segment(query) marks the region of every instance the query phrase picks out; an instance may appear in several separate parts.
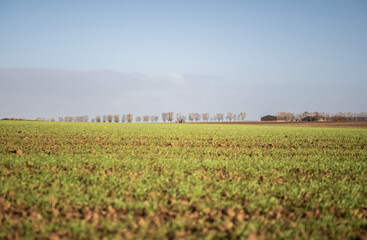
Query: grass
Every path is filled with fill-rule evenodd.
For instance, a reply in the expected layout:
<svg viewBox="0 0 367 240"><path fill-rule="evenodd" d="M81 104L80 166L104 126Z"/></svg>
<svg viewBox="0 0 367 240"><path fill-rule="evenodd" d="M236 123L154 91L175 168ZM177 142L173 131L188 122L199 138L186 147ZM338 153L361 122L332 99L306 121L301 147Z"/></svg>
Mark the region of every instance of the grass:
<svg viewBox="0 0 367 240"><path fill-rule="evenodd" d="M367 128L344 128L249 125L141 124L38 122L0 121L0 239L24 238L77 239L244 239L365 239L367 231Z"/></svg>

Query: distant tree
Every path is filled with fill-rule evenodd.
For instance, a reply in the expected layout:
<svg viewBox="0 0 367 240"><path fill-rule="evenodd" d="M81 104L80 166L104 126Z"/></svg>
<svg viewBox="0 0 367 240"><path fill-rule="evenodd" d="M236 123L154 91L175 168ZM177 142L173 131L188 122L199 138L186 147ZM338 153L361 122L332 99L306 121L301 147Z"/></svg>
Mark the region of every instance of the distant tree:
<svg viewBox="0 0 367 240"><path fill-rule="evenodd" d="M130 123L133 121L133 114L128 114L126 115L127 119L127 122Z"/></svg>
<svg viewBox="0 0 367 240"><path fill-rule="evenodd" d="M158 116L154 116L154 122L158 122L159 118Z"/></svg>
<svg viewBox="0 0 367 240"><path fill-rule="evenodd" d="M233 117L233 113L229 112L228 111L226 118L227 121L232 121Z"/></svg>
<svg viewBox="0 0 367 240"><path fill-rule="evenodd" d="M296 118L295 119L295 114L293 113L288 113L287 118L288 121L293 122L294 122Z"/></svg>
<svg viewBox="0 0 367 240"><path fill-rule="evenodd" d="M96 117L96 122L101 122L101 118L98 114Z"/></svg>
<svg viewBox="0 0 367 240"><path fill-rule="evenodd" d="M367 112L361 112L358 114L358 118L361 120L359 121L367 121Z"/></svg>
<svg viewBox="0 0 367 240"><path fill-rule="evenodd" d="M51 118L50 121L55 121L55 119L53 118Z"/></svg>
<svg viewBox="0 0 367 240"><path fill-rule="evenodd" d="M203 113L202 116L203 121L208 122L210 118L210 114L208 113Z"/></svg>
<svg viewBox="0 0 367 240"><path fill-rule="evenodd" d="M333 114L332 119L331 117L332 121L339 122L347 122L349 120L347 116L347 114L340 112Z"/></svg>
<svg viewBox="0 0 367 240"><path fill-rule="evenodd" d="M102 116L103 122L106 122L107 120L107 116L105 115Z"/></svg>
<svg viewBox="0 0 367 240"><path fill-rule="evenodd" d="M124 123L125 123L127 118L125 114L124 113L121 117L121 122Z"/></svg>
<svg viewBox="0 0 367 240"><path fill-rule="evenodd" d="M63 122L64 120L64 118L63 117L59 117L59 122Z"/></svg>
<svg viewBox="0 0 367 240"><path fill-rule="evenodd" d="M320 113L322 118L323 118L324 121L330 121L330 114L326 112L321 112L323 113Z"/></svg>
<svg viewBox="0 0 367 240"><path fill-rule="evenodd" d="M134 120L138 123L141 122L141 117L140 116L136 116L136 120Z"/></svg>
<svg viewBox="0 0 367 240"><path fill-rule="evenodd" d="M64 119L65 122L69 122L70 119L69 118L71 117L65 116Z"/></svg>
<svg viewBox="0 0 367 240"><path fill-rule="evenodd" d="M367 112L361 112L357 114L356 113L357 121L367 121Z"/></svg>
<svg viewBox="0 0 367 240"><path fill-rule="evenodd" d="M189 121L192 122L193 122L193 121L195 117L194 118L195 114L196 113L189 113Z"/></svg>
<svg viewBox="0 0 367 240"><path fill-rule="evenodd" d="M120 117L121 116L117 115L112 116L114 117L114 121L115 123L119 123L120 119Z"/></svg>
<svg viewBox="0 0 367 240"><path fill-rule="evenodd" d="M194 118L196 122L200 121L201 117L202 116L198 113L194 113Z"/></svg>
<svg viewBox="0 0 367 240"><path fill-rule="evenodd" d="M108 116L107 114L107 119L109 123L111 123L113 119L113 116L109 114Z"/></svg>
<svg viewBox="0 0 367 240"><path fill-rule="evenodd" d="M295 114L287 112L279 112L275 115L278 117L282 118L286 121L288 122L295 121L296 117ZM306 115L311 115L313 114L309 114L307 111Z"/></svg>
<svg viewBox="0 0 367 240"><path fill-rule="evenodd" d="M308 111L304 111L306 112L300 113L301 118L307 117L311 115L310 114Z"/></svg>
<svg viewBox="0 0 367 240"><path fill-rule="evenodd" d="M168 112L167 114L167 118L169 122L172 122L174 118L174 116L173 112Z"/></svg>
<svg viewBox="0 0 367 240"><path fill-rule="evenodd" d="M162 121L164 122L168 121L168 113L165 112L161 114L162 116Z"/></svg>
<svg viewBox="0 0 367 240"><path fill-rule="evenodd" d="M178 122L182 120L182 114L180 113L176 113L176 122Z"/></svg>
<svg viewBox="0 0 367 240"><path fill-rule="evenodd" d="M217 113L216 115L216 119L218 122L223 121L224 118L224 114L220 113Z"/></svg>
<svg viewBox="0 0 367 240"><path fill-rule="evenodd" d="M88 116L76 116L75 118L74 116L74 121L79 122L88 122L89 118Z"/></svg>
<svg viewBox="0 0 367 240"><path fill-rule="evenodd" d="M143 115L143 122L147 123L149 120L149 116L145 115L144 117Z"/></svg>
<svg viewBox="0 0 367 240"><path fill-rule="evenodd" d="M179 122L183 122L181 121L186 122L186 116L182 114L178 113L176 115L176 121Z"/></svg>
<svg viewBox="0 0 367 240"><path fill-rule="evenodd" d="M93 118L92 117L91 122L95 122L95 118Z"/></svg>
<svg viewBox="0 0 367 240"><path fill-rule="evenodd" d="M245 112L241 112L238 116L238 118L240 121L244 121L247 115Z"/></svg>

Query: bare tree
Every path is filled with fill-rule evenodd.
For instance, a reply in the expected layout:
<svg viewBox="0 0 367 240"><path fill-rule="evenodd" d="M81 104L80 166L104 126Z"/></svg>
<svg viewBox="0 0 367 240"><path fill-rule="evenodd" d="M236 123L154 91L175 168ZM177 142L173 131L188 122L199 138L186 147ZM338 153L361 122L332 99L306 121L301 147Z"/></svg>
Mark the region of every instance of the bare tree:
<svg viewBox="0 0 367 240"><path fill-rule="evenodd" d="M225 116L221 113L217 113L216 115L216 119L219 123L219 121L223 121L224 117Z"/></svg>
<svg viewBox="0 0 367 240"><path fill-rule="evenodd" d="M348 116L347 118L348 114L347 113L339 112L334 114L333 114L331 118L333 120L331 121L340 122L347 122L348 120Z"/></svg>
<svg viewBox="0 0 367 240"><path fill-rule="evenodd" d="M115 123L119 123L120 119L120 117L121 116L117 115L112 116L114 117L114 121Z"/></svg>
<svg viewBox="0 0 367 240"><path fill-rule="evenodd" d="M127 118L125 114L124 113L121 117L121 122L124 123L126 122L126 118Z"/></svg>
<svg viewBox="0 0 367 240"><path fill-rule="evenodd" d="M168 112L167 115L168 121L171 122L173 121L174 117L174 116L173 112Z"/></svg>
<svg viewBox="0 0 367 240"><path fill-rule="evenodd" d="M63 117L59 117L59 122L63 122L64 120L64 118Z"/></svg>
<svg viewBox="0 0 367 240"><path fill-rule="evenodd" d="M189 113L189 121L192 122L193 122L195 114L196 113Z"/></svg>
<svg viewBox="0 0 367 240"><path fill-rule="evenodd" d="M276 114L276 116L282 118L286 121L288 122L295 121L296 119L296 118L295 114L287 112L280 112ZM308 112L306 113L304 113L304 115L308 115L315 116L311 113L309 114ZM318 116L318 113L317 114Z"/></svg>
<svg viewBox="0 0 367 240"><path fill-rule="evenodd" d="M168 113L165 112L161 114L162 116L162 121L164 122L168 121Z"/></svg>
<svg viewBox="0 0 367 240"><path fill-rule="evenodd" d="M136 116L136 120L134 121L138 122L136 123L141 122L141 117L140 116Z"/></svg>
<svg viewBox="0 0 367 240"><path fill-rule="evenodd" d="M154 116L154 122L158 122L159 118L158 116Z"/></svg>
<svg viewBox="0 0 367 240"><path fill-rule="evenodd" d="M196 122L200 121L201 117L202 116L198 113L194 113L194 118Z"/></svg>
<svg viewBox="0 0 367 240"><path fill-rule="evenodd" d="M183 116L181 113L176 113L176 122L180 122L182 120Z"/></svg>
<svg viewBox="0 0 367 240"><path fill-rule="evenodd" d="M78 122L88 122L89 121L89 117L86 115L82 116L77 116L73 118L72 117L73 121Z"/></svg>
<svg viewBox="0 0 367 240"><path fill-rule="evenodd" d="M143 115L143 122L147 123L149 120L149 116L145 115L144 117Z"/></svg>
<svg viewBox="0 0 367 240"><path fill-rule="evenodd" d="M109 123L111 123L113 119L113 116L109 114L108 116L107 114L107 119Z"/></svg>
<svg viewBox="0 0 367 240"><path fill-rule="evenodd" d="M96 122L101 122L101 118L98 114L96 117Z"/></svg>
<svg viewBox="0 0 367 240"><path fill-rule="evenodd" d="M64 121L67 122L72 122L72 117L66 116L65 118L64 116Z"/></svg>
<svg viewBox="0 0 367 240"><path fill-rule="evenodd" d="M233 113L229 112L228 111L226 118L227 121L232 121L233 115Z"/></svg>
<svg viewBox="0 0 367 240"><path fill-rule="evenodd" d="M238 116L238 120L243 121L245 120L247 114L245 112L241 112Z"/></svg>
<svg viewBox="0 0 367 240"><path fill-rule="evenodd" d="M367 112L361 112L357 114L356 113L357 121L367 121Z"/></svg>
<svg viewBox="0 0 367 240"><path fill-rule="evenodd" d="M179 122L186 122L186 116L182 114L178 113L176 115L176 121Z"/></svg>
<svg viewBox="0 0 367 240"><path fill-rule="evenodd" d="M330 113L325 113L325 115L326 121L330 121L331 115L330 117Z"/></svg>
<svg viewBox="0 0 367 240"><path fill-rule="evenodd" d="M105 115L102 116L103 122L106 122L107 120L107 116Z"/></svg>
<svg viewBox="0 0 367 240"><path fill-rule="evenodd" d="M208 122L210 118L210 114L208 113L203 113L202 116L203 121Z"/></svg>
<svg viewBox="0 0 367 240"><path fill-rule="evenodd" d="M130 123L133 121L133 114L128 114L126 115L127 119L127 122Z"/></svg>
<svg viewBox="0 0 367 240"><path fill-rule="evenodd" d="M95 122L95 118L93 118L92 117L91 122Z"/></svg>
<svg viewBox="0 0 367 240"><path fill-rule="evenodd" d="M126 114L126 121L127 123L131 123L133 120L133 114Z"/></svg>

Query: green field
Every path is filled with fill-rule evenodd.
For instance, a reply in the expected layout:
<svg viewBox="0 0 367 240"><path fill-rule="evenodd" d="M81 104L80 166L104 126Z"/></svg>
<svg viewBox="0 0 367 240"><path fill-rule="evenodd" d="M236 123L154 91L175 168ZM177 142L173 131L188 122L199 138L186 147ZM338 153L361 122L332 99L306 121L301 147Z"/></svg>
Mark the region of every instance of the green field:
<svg viewBox="0 0 367 240"><path fill-rule="evenodd" d="M309 127L256 125L152 124L79 123L16 121L0 121L0 239L148 239L356 239L366 239L367 231L367 128Z"/></svg>

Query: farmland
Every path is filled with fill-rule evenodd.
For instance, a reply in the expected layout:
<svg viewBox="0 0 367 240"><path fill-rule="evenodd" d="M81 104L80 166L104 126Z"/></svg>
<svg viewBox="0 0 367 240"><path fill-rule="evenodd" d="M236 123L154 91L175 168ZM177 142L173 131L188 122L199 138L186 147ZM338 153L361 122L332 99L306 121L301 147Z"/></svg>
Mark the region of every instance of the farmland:
<svg viewBox="0 0 367 240"><path fill-rule="evenodd" d="M254 125L186 124L137 124L0 121L0 239L103 239L224 239L366 239L367 231L367 128Z"/></svg>

